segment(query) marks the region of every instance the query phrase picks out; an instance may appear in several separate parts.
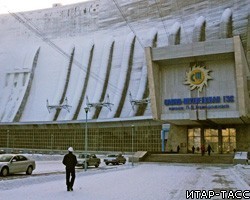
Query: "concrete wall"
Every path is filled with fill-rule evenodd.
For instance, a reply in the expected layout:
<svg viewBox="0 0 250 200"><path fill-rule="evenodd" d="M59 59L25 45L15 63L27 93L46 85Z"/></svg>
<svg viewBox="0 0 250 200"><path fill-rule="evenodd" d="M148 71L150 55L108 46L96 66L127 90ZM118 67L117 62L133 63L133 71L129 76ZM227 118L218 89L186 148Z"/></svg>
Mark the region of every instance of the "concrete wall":
<svg viewBox="0 0 250 200"><path fill-rule="evenodd" d="M179 126L171 125L169 136L167 141L166 150L168 152L174 151L175 152L177 151L177 147L179 144L180 148L180 153L187 153L187 127L185 126Z"/></svg>
<svg viewBox="0 0 250 200"><path fill-rule="evenodd" d="M236 141L237 147L236 145L237 151L246 151L250 152L250 133L249 135L250 131L250 126L248 125L244 125L246 126L237 126L236 130L237 132L236 137Z"/></svg>

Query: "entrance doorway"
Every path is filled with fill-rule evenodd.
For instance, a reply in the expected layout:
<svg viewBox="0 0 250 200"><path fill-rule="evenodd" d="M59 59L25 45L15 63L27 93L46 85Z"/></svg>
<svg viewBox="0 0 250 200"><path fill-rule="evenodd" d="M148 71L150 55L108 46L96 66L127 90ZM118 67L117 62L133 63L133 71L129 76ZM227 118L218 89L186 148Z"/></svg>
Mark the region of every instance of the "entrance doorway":
<svg viewBox="0 0 250 200"><path fill-rule="evenodd" d="M206 148L210 143L210 147L211 146L214 153L218 153L220 152L219 137L219 133L218 129L204 129L204 143Z"/></svg>
<svg viewBox="0 0 250 200"><path fill-rule="evenodd" d="M203 128L192 128L188 129L188 151L191 152L194 145L195 149L195 152L198 153L200 152L200 148L202 143L204 143L206 147L207 147L209 143L215 153L233 153L236 148L236 129L234 128L219 129Z"/></svg>
<svg viewBox="0 0 250 200"><path fill-rule="evenodd" d="M198 153L200 152L201 142L201 128L191 128L193 129L188 129L188 151L191 152L192 150L193 145L195 148L195 152Z"/></svg>

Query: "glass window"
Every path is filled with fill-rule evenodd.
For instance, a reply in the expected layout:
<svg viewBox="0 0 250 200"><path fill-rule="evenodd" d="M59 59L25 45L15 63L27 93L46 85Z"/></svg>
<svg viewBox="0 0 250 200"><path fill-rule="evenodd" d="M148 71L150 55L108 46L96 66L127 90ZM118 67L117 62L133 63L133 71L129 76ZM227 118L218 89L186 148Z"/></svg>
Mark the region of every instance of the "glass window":
<svg viewBox="0 0 250 200"><path fill-rule="evenodd" d="M194 133L193 129L188 129L188 137L194 137Z"/></svg>
<svg viewBox="0 0 250 200"><path fill-rule="evenodd" d="M212 137L218 137L218 130L216 129L205 129L205 131L204 136L207 137L211 136Z"/></svg>
<svg viewBox="0 0 250 200"><path fill-rule="evenodd" d="M228 133L227 129L222 129L222 136L225 136L223 137L228 136L229 133Z"/></svg>
<svg viewBox="0 0 250 200"><path fill-rule="evenodd" d="M201 129L199 128L194 128L192 129L188 129L188 151L191 152L192 152L192 148L194 145L195 149L196 150L194 151L199 153L199 149L201 145L200 140L201 142Z"/></svg>
<svg viewBox="0 0 250 200"><path fill-rule="evenodd" d="M226 128L228 129L223 129L222 132L222 149L223 153L230 153L234 152L234 149L236 149L236 129L232 128Z"/></svg>
<svg viewBox="0 0 250 200"><path fill-rule="evenodd" d="M200 128L196 128L195 130L194 128L194 136L196 137L200 137L201 133L201 129Z"/></svg>

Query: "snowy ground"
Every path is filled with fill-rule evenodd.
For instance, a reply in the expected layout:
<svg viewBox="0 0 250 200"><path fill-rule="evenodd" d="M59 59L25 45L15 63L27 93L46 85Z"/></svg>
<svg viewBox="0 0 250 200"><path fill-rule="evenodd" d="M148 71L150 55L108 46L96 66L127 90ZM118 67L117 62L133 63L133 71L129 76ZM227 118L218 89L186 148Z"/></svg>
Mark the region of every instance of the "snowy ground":
<svg viewBox="0 0 250 200"><path fill-rule="evenodd" d="M250 199L250 165L216 165L194 164L178 164L156 163L137 163L133 166L129 163L117 166L107 166L102 163L99 168L89 168L86 173L83 169L77 169L76 178L73 192L66 192L64 168L61 162L63 156L51 156L33 155L37 164L37 168L30 177L23 174L13 175L6 178L0 177L0 188L1 194L0 199L17 200L44 200L56 199L61 200L68 199L103 200L179 200L186 199L187 190L201 190L205 192L209 191L211 195L216 193L211 193L213 191L221 195L220 191L231 191L247 190L244 194L246 198L241 199ZM222 199L222 196L214 196L210 196L210 199ZM237 193L239 198L244 193ZM205 199L196 196L194 199Z"/></svg>

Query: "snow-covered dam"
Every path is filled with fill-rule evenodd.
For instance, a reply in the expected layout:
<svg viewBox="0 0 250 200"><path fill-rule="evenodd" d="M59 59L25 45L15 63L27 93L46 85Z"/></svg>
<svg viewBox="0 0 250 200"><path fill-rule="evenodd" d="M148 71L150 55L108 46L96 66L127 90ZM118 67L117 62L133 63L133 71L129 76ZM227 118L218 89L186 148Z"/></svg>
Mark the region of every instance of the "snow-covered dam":
<svg viewBox="0 0 250 200"><path fill-rule="evenodd" d="M129 117L142 115L151 116L150 106L131 106L130 98L141 99L148 97L147 72L144 51L144 46L153 46L157 41L157 28L151 27L143 37L143 42L128 27L117 13L116 19L122 24L116 23L118 27L107 31L107 25L99 29L99 23L106 24L105 19L99 20L102 15L110 20L110 15L106 16L99 9L107 9L105 2L92 2L25 13L14 13L2 17L2 40L2 51L1 58L2 62L1 73L1 106L0 116L1 122L74 120L85 119L84 108L88 102L112 102L112 108L108 109L101 107L90 112L89 117L95 119ZM59 109L51 109L49 113L46 105L64 105L66 98L71 110Z"/></svg>

